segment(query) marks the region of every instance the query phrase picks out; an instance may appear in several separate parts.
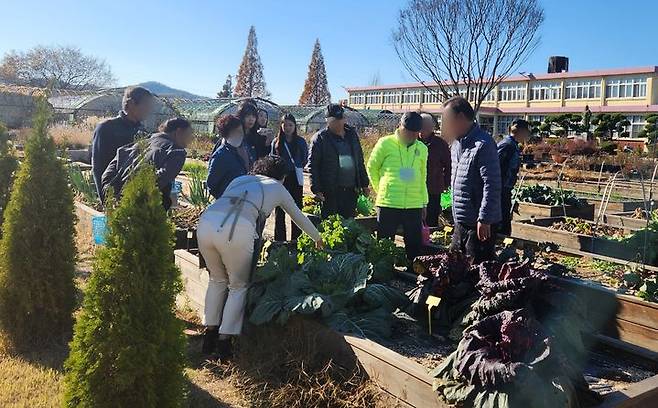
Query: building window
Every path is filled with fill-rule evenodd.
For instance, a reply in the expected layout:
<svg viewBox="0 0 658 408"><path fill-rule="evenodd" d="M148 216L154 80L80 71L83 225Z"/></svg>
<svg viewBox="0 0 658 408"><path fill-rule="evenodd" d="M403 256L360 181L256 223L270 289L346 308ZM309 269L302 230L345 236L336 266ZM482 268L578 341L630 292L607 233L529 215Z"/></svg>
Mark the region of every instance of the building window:
<svg viewBox="0 0 658 408"><path fill-rule="evenodd" d="M420 90L414 90L410 91L405 91L403 95L403 103L408 104L419 104L420 102Z"/></svg>
<svg viewBox="0 0 658 408"><path fill-rule="evenodd" d="M526 101L526 84L510 84L508 85L499 85L499 101Z"/></svg>
<svg viewBox="0 0 658 408"><path fill-rule="evenodd" d="M385 91L383 97L384 104L399 104L400 102L400 92L398 91Z"/></svg>
<svg viewBox="0 0 658 408"><path fill-rule="evenodd" d="M505 135L509 133L509 128L513 121L519 119L523 119L523 116L511 115L502 115L497 117L496 135Z"/></svg>
<svg viewBox="0 0 658 408"><path fill-rule="evenodd" d="M561 83L534 83L531 87L531 100L554 100L561 99Z"/></svg>
<svg viewBox="0 0 658 408"><path fill-rule="evenodd" d="M470 86L468 98L466 92L466 87L460 87L459 90L459 95L464 98L471 102L474 102L477 94L477 85ZM494 101L495 99L495 90L493 90L482 100L485 101Z"/></svg>
<svg viewBox="0 0 658 408"><path fill-rule="evenodd" d="M531 123L535 122L542 123L543 123L546 117L546 115L529 115L528 117L528 121Z"/></svg>
<svg viewBox="0 0 658 408"><path fill-rule="evenodd" d="M578 81L570 81L566 83L565 90L565 99L591 99L600 98L601 92L601 80L580 80Z"/></svg>
<svg viewBox="0 0 658 408"><path fill-rule="evenodd" d="M442 99L443 99L438 89L434 89L430 90L425 90L424 93L424 103L428 104L432 104L441 103Z"/></svg>
<svg viewBox="0 0 658 408"><path fill-rule="evenodd" d="M381 104L382 102L382 96L381 92L370 92L366 94L366 103L369 104Z"/></svg>
<svg viewBox="0 0 658 408"><path fill-rule="evenodd" d="M623 79L609 79L606 83L606 98L642 98L646 97L647 89L647 78L625 78Z"/></svg>
<svg viewBox="0 0 658 408"><path fill-rule="evenodd" d="M350 95L350 105L357 105L364 104L365 102L365 94L361 93L355 93Z"/></svg>
<svg viewBox="0 0 658 408"><path fill-rule="evenodd" d="M638 137L639 133L643 130L646 123L644 116L638 115L631 115L626 117L630 124L626 129L629 133L632 138Z"/></svg>

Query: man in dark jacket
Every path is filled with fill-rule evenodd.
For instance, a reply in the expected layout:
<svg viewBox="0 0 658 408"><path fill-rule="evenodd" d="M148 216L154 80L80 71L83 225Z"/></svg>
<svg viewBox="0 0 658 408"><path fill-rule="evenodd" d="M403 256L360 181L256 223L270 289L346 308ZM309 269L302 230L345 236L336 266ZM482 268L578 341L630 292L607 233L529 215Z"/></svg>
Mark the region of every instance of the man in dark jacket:
<svg viewBox="0 0 658 408"><path fill-rule="evenodd" d="M442 132L449 140L454 140L451 151L452 159L452 169L451 182L453 194L452 199L453 218L455 223L451 249L462 251L477 263L493 259L495 252L495 236L491 226L501 221L500 199L501 195L501 177L496 145L493 139L475 123L475 113L469 102L461 97L454 97L443 103Z"/></svg>
<svg viewBox="0 0 658 408"><path fill-rule="evenodd" d="M146 119L153 109L153 95L146 89L142 87L127 87L124 93L122 104L122 109L117 117L99 123L94 131L92 139L91 153L92 171L98 194L102 197L102 176L107 167L116 155L119 147L133 143L138 132L143 129L141 122Z"/></svg>
<svg viewBox="0 0 658 408"><path fill-rule="evenodd" d="M498 156L501 169L502 185L501 202L502 220L498 228L498 232L505 235L511 235L512 205L512 192L517 181L521 162L519 143L525 143L528 139L530 135L530 127L528 122L522 119L518 119L513 121L509 129L510 134L502 139L497 146Z"/></svg>
<svg viewBox="0 0 658 408"><path fill-rule="evenodd" d="M429 200L427 208L426 224L431 227L438 227L438 220L442 210L440 202L441 200L441 194L449 188L451 176L451 159L450 148L446 142L434 133L437 126L436 119L429 113L422 113L423 122L423 126L421 130L421 141L428 147L428 160L427 185Z"/></svg>
<svg viewBox="0 0 658 408"><path fill-rule="evenodd" d="M359 192L369 193L369 183L364 161L363 153L356 130L347 125L343 107L337 104L330 104L326 109L327 127L313 136L309 153L308 167L310 171L311 190L322 203L322 217L324 218L337 213L345 218L353 218L355 214L356 204Z"/></svg>
<svg viewBox="0 0 658 408"><path fill-rule="evenodd" d="M186 158L186 148L193 139L193 130L187 120L180 118L174 118L166 121L160 128L160 133L155 133L147 140L141 140L129 145L123 146L119 148L115 157L110 163L103 174L101 183L103 193L102 198L111 187L116 197L120 196L124 185L139 166L144 163L152 164L155 168L158 188L162 193L164 209L168 210L172 205L171 195L172 185L184 165Z"/></svg>

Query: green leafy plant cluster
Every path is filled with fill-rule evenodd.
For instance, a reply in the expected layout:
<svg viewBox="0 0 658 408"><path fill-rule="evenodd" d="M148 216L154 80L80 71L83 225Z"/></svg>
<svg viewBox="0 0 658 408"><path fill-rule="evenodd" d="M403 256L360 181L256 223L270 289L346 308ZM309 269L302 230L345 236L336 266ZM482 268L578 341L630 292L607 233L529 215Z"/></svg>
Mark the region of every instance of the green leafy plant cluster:
<svg viewBox="0 0 658 408"><path fill-rule="evenodd" d="M205 176L199 173L191 173L190 177L189 194L182 194L184 199L195 207L205 209L214 201L207 187L205 180Z"/></svg>
<svg viewBox="0 0 658 408"><path fill-rule="evenodd" d="M36 343L51 340L60 340L70 332L75 301L74 275L76 252L74 241L74 209L72 193L68 186L67 174L63 164L57 157L55 145L47 130L50 114L46 100L41 98L37 103L37 111L33 120L33 130L25 146L25 158L18 171L8 203L4 212L3 233L0 243L0 328L9 348L22 349Z"/></svg>
<svg viewBox="0 0 658 408"><path fill-rule="evenodd" d="M9 134L5 126L0 122L0 225L3 219L3 213L9 200L11 188L13 184L15 173L18 167L18 161L14 155L9 143Z"/></svg>
<svg viewBox="0 0 658 408"><path fill-rule="evenodd" d="M98 250L81 311L77 317L70 354L65 364L64 395L64 407L180 407L184 394L184 378L185 342L182 323L175 317L175 298L183 287L172 256L173 229L161 204L161 193L157 190L155 171L151 166L145 166L137 172L125 186L122 197L117 207L108 210L107 246Z"/></svg>
<svg viewBox="0 0 658 408"><path fill-rule="evenodd" d="M325 246L325 250L316 250L314 241L307 234L303 234L299 237L297 245L298 252L297 257L300 264L316 259L325 260L329 259L330 255L352 253L364 255L367 262L373 265L373 278L377 281L388 281L393 277L395 265L406 265L404 250L396 246L391 239L377 239L372 234L353 219L345 219L336 215L323 220L318 228L320 232Z"/></svg>
<svg viewBox="0 0 658 408"><path fill-rule="evenodd" d="M552 206L565 205L580 207L586 204L585 200L583 200L576 196L575 192L570 190L564 190L554 189L546 185L538 184L534 185L527 185L517 188L514 193L516 202L532 203Z"/></svg>
<svg viewBox="0 0 658 408"><path fill-rule="evenodd" d="M277 248L272 251L266 262L255 274L255 282L249 294L249 302L250 306L249 319L251 323L258 325L274 321L284 325L292 315L305 315L317 317L324 323L341 332L372 338L385 338L390 336L393 317L392 312L404 306L408 301L406 296L400 291L384 284L372 282L372 265L368 263L363 255L351 253L337 254L326 260L316 257L309 260L302 265L297 263L294 256L285 248Z"/></svg>
<svg viewBox="0 0 658 408"><path fill-rule="evenodd" d="M186 161L184 165L182 170L190 175L199 175L203 179L207 178L208 172L208 166L204 163L196 161Z"/></svg>
<svg viewBox="0 0 658 408"><path fill-rule="evenodd" d="M85 203L93 207L96 207L100 205L100 200L92 177L90 171L83 171L77 164L72 164L68 166L68 176L71 187L78 198L82 199Z"/></svg>
<svg viewBox="0 0 658 408"><path fill-rule="evenodd" d="M624 245L631 251L633 251L638 262L653 265L658 265L658 221L649 221L648 226L623 237L615 239L616 240Z"/></svg>
<svg viewBox="0 0 658 408"><path fill-rule="evenodd" d="M311 196L303 196L302 203L302 212L313 215L317 216L321 216L321 209L320 204L318 200Z"/></svg>

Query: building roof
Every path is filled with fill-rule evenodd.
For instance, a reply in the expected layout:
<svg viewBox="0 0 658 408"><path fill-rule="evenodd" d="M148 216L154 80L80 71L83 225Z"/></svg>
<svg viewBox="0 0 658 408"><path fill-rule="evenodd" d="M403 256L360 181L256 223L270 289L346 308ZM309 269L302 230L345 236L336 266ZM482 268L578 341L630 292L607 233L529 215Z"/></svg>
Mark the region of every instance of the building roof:
<svg viewBox="0 0 658 408"><path fill-rule="evenodd" d="M523 114L538 115L568 113L581 113L585 111L585 105L581 106L549 107L499 107L481 106L479 112L486 115L510 115ZM594 113L635 113L639 114L658 113L658 105L645 105L605 106L589 105L590 111ZM422 109L432 113L441 113L443 107L439 106L435 108L426 108ZM397 109L393 112L400 114L409 110L408 109Z"/></svg>
<svg viewBox="0 0 658 408"><path fill-rule="evenodd" d="M506 78L502 82L513 82L533 80L553 80L569 78L581 78L609 76L647 74L658 73L658 66L648 66L646 67L623 68L573 72L548 73L538 74L530 73L526 76L519 75ZM417 82L415 83L398 84L354 87L348 87L345 89L349 92L397 89L401 88L406 89L433 87L438 85L434 82L423 83Z"/></svg>

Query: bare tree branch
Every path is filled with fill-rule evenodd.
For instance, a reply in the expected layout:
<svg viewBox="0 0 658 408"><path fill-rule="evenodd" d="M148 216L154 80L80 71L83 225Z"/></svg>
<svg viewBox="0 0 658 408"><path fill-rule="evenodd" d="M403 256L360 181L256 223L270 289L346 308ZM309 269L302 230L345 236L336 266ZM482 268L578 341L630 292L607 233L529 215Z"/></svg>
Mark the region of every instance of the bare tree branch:
<svg viewBox="0 0 658 408"><path fill-rule="evenodd" d="M398 19L398 26L393 33L393 42L396 53L411 76L432 92L437 92L445 99L465 91L465 97L473 102L475 111L480 109L482 103L498 84L524 63L540 42L539 29L544 19L544 12L536 0L410 0L406 7L401 10Z"/></svg>

